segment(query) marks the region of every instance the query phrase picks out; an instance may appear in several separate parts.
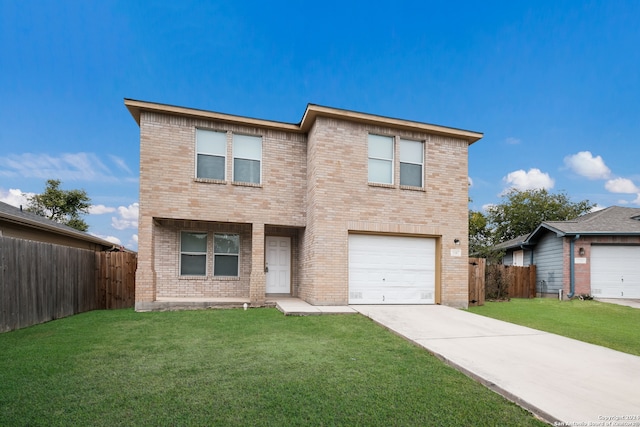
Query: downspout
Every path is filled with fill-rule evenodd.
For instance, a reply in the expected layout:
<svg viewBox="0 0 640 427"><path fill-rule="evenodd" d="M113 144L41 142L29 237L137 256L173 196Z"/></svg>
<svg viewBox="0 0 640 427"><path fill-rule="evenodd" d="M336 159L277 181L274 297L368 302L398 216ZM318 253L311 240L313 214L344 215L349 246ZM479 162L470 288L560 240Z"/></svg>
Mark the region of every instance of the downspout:
<svg viewBox="0 0 640 427"><path fill-rule="evenodd" d="M530 264L528 265L533 265L534 263L534 253L533 249L530 249ZM524 244L521 244L520 247L523 251L523 252L527 250L527 249Z"/></svg>
<svg viewBox="0 0 640 427"><path fill-rule="evenodd" d="M570 299L574 297L575 293L575 258L574 254L575 248L575 241L580 238L580 234L575 235L570 241L570 291L568 295L567 293L567 298Z"/></svg>

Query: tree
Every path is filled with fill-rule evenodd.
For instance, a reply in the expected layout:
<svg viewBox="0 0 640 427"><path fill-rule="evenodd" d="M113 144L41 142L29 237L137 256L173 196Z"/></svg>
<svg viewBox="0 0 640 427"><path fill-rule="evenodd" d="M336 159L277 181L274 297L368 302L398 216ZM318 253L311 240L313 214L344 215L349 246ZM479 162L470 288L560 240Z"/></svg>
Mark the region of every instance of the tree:
<svg viewBox="0 0 640 427"><path fill-rule="evenodd" d="M79 216L82 214L87 214L90 206L90 199L85 190L64 190L60 189L61 180L49 179L46 184L45 191L41 194L32 195L27 197L28 202L26 210L48 218L59 223L66 225L81 231L88 231L88 224Z"/></svg>
<svg viewBox="0 0 640 427"><path fill-rule="evenodd" d="M591 211L596 205L587 200L572 202L567 194L563 192L551 194L545 189L528 190L524 191L512 189L503 196L503 202L488 208L486 217L488 222L488 226L491 231L491 240L495 244L530 233L543 221L564 221L573 219Z"/></svg>
<svg viewBox="0 0 640 427"><path fill-rule="evenodd" d="M491 239L491 233L488 227L488 222L486 217L482 212L469 210L469 254L480 254L484 252L484 250L492 244Z"/></svg>

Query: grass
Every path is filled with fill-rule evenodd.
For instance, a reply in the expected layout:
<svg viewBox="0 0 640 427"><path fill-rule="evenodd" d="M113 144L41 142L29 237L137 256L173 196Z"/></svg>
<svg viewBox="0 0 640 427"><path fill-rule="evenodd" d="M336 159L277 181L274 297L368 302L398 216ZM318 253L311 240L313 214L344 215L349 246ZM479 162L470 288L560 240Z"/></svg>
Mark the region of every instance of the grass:
<svg viewBox="0 0 640 427"><path fill-rule="evenodd" d="M535 299L513 299L508 302L488 302L483 306L469 308L470 312L549 332L620 351L640 356L640 335L637 330L640 323L640 309L595 301L574 299L570 301L561 301L551 298L537 298Z"/></svg>
<svg viewBox="0 0 640 427"><path fill-rule="evenodd" d="M273 309L138 313L131 310L95 311L0 335L0 425L14 426L123 425L254 425L445 426L544 425L527 412L446 365L423 350L407 342L359 315L286 317Z"/></svg>

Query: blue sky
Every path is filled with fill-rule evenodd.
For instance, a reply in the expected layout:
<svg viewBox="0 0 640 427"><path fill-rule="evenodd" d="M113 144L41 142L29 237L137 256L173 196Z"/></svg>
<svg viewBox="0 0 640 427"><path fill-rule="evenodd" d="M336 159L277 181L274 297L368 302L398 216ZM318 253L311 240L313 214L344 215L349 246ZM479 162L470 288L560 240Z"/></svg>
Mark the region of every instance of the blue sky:
<svg viewBox="0 0 640 427"><path fill-rule="evenodd" d="M24 202L19 194L42 192L48 178L62 179L64 189L84 188L95 206L86 218L91 232L136 250L139 164L139 128L122 103L124 97L293 123L300 121L307 103L317 104L483 132L485 137L469 148L470 208L477 210L496 202L507 188L548 188L551 192L565 191L575 201L586 199L603 207L617 205L640 207L640 47L640 1L494 1L470 2L442 1L350 2L152 1L0 1L0 200L17 205Z"/></svg>

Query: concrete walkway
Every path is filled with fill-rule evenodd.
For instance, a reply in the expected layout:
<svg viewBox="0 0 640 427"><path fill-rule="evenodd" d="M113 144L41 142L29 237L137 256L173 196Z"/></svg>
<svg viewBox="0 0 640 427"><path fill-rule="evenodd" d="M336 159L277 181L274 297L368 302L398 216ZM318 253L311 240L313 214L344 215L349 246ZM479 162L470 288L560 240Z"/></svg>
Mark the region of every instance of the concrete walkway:
<svg viewBox="0 0 640 427"><path fill-rule="evenodd" d="M640 426L640 357L529 328L516 325L445 306L432 305L428 306L350 306L383 326L423 347L441 359L547 421L556 425L620 425Z"/></svg>
<svg viewBox="0 0 640 427"><path fill-rule="evenodd" d="M285 297L283 298L274 298L276 308L286 315L311 315L334 314L355 314L359 313L353 308L348 306L313 306L300 299L292 297Z"/></svg>

